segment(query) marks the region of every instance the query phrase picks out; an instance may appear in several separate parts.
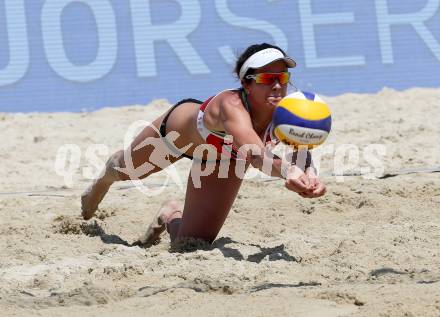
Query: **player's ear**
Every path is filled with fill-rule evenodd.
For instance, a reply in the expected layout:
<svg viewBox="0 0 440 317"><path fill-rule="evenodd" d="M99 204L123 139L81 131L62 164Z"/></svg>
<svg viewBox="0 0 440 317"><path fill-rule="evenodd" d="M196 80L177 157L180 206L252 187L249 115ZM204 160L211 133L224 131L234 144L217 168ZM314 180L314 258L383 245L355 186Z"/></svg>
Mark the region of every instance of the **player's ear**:
<svg viewBox="0 0 440 317"><path fill-rule="evenodd" d="M248 94L249 96L250 92L250 84L249 82L245 80L241 80L241 83L243 88L247 95Z"/></svg>

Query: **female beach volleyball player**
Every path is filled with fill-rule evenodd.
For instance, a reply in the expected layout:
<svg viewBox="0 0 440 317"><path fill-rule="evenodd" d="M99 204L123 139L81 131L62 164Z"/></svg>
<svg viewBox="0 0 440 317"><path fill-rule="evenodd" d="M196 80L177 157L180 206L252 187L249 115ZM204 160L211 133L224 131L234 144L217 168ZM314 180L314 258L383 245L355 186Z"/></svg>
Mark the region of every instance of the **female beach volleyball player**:
<svg viewBox="0 0 440 317"><path fill-rule="evenodd" d="M134 140L129 148L117 152L110 157L103 172L82 195L82 217L87 220L91 218L111 185L117 181L130 180L130 173L122 172L127 166L125 157L131 157L129 165L135 169L143 165L150 166L139 178L143 178L160 171L184 157L193 159L193 164L201 164L202 169L212 168L212 174L200 178L200 184L194 184L191 175L188 179L185 201L183 207L173 200L163 205L153 220L145 235L140 238L139 243L148 246L158 240L160 234L166 229L170 235L171 241L184 237L201 239L211 242L215 239L223 224L235 199L242 182L242 175L236 175L236 165L244 162L246 168L250 165L272 176L286 179L285 184L286 188L306 198L321 197L325 192L325 186L317 177L309 159L305 167L301 169L293 163L286 169L279 157L273 157L267 170L267 155L272 139L271 123L273 112L277 104L286 94L290 76L288 69L296 66L295 61L286 55L284 51L278 47L264 43L248 47L237 60L235 70L242 86L237 89L225 90L203 102L193 99L186 99L179 102L142 131ZM209 151L200 151L200 147L205 148L210 147L215 153L213 158L208 155ZM142 146L145 140L155 140ZM222 166L224 159L228 159L228 164ZM173 133L176 137L170 138Z"/></svg>

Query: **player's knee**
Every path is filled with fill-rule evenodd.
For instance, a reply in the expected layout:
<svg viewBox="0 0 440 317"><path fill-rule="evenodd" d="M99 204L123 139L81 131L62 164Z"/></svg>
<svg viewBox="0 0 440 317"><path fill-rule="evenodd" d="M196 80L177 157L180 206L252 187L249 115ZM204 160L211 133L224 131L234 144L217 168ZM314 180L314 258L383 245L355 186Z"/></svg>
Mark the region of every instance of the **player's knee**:
<svg viewBox="0 0 440 317"><path fill-rule="evenodd" d="M108 160L106 164L106 175L108 175L115 181L128 179L127 175L123 173L121 173L118 169L125 168L124 159L124 152L125 151L122 150L115 152Z"/></svg>

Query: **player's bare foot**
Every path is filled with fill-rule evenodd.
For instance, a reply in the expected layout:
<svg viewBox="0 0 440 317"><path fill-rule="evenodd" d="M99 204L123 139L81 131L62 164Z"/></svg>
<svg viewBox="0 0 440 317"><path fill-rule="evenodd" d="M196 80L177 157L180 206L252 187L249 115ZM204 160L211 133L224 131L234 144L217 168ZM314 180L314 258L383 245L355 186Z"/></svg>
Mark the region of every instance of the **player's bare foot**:
<svg viewBox="0 0 440 317"><path fill-rule="evenodd" d="M123 155L123 151L118 151L110 157L106 164L105 168L102 172L98 179L97 179L85 190L81 196L81 201L82 217L86 220L92 218L95 212L98 208L99 203L101 202L108 191L110 187L114 182L119 180L119 175L115 168L120 166L119 162Z"/></svg>
<svg viewBox="0 0 440 317"><path fill-rule="evenodd" d="M82 211L81 214L84 219L88 220L93 217L94 213L98 208L99 203L101 202L105 195L108 191L112 183L105 182L101 179L94 182L85 190L81 196L81 207Z"/></svg>
<svg viewBox="0 0 440 317"><path fill-rule="evenodd" d="M162 206L154 217L147 230L138 240L132 244L145 247L149 247L161 240L160 239L160 235L164 232L166 228L166 224L170 222L174 218L181 218L180 204L175 201L169 201Z"/></svg>

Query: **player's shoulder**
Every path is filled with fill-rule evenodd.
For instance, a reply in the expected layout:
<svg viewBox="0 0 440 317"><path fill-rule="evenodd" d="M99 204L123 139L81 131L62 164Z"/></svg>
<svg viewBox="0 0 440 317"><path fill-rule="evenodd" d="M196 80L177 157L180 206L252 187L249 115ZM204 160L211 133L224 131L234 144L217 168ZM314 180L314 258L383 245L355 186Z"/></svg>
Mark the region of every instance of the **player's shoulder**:
<svg viewBox="0 0 440 317"><path fill-rule="evenodd" d="M218 95L219 97L220 108L226 109L230 109L237 108L243 109L243 104L242 102L240 90L236 89L232 89L223 91Z"/></svg>

